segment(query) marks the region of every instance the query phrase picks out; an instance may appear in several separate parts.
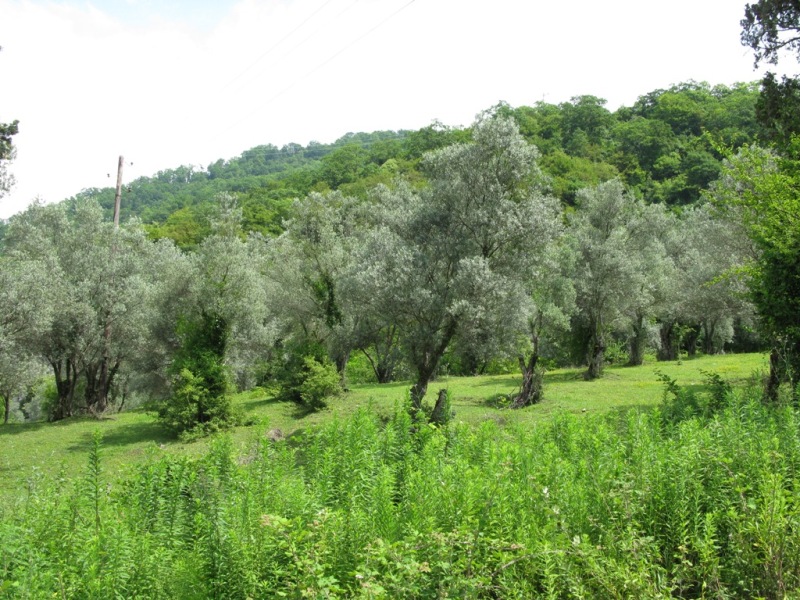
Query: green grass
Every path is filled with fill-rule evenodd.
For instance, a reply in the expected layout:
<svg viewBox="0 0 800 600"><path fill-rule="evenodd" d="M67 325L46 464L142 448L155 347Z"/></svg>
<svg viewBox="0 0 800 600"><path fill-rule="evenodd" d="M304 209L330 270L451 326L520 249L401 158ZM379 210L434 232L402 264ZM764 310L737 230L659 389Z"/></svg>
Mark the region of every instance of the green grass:
<svg viewBox="0 0 800 600"><path fill-rule="evenodd" d="M160 459L139 464L123 482L107 481L108 448L96 433L82 462L82 476L68 480L41 478L17 501L0 503L0 598L231 598L357 598L361 599L496 598L800 598L800 414L792 404L764 404L759 386L745 385L731 390L715 381L706 394L692 393L705 383L678 364L686 384L671 384L670 400L658 410L614 411L613 399L634 393L603 394L604 387L575 380L575 372L554 373L553 392L578 384L597 393L546 418L546 405L507 413L508 425L501 425L487 403L486 389L505 385L500 377L448 381L463 392L462 413L480 423L422 427L388 394L367 409L351 410L366 387L351 394L349 404L294 421L320 420L320 424L292 443L271 441L259 427L238 431L254 442L241 454L228 434L182 448L207 449L196 461L173 456L168 445ZM661 395L640 369L617 372L617 387L639 388ZM275 405L251 396L251 413L277 410ZM744 365L725 358L729 381ZM398 408L387 420L377 417L389 401Z"/></svg>
<svg viewBox="0 0 800 600"><path fill-rule="evenodd" d="M767 358L762 353L703 357L685 361L652 363L639 367L610 367L602 380L584 382L581 369L558 369L545 375L545 399L541 404L522 410L499 409L496 400L500 395L513 393L519 386L520 376L514 375L445 378L431 382L427 400L432 401L437 391L446 386L450 391L457 421L472 423L494 421L500 424L532 423L562 412L595 414L608 411L650 407L660 403L664 386L655 374L657 370L678 381L681 386L702 386L707 372L715 372L732 383L743 382L757 372L767 369ZM0 497L16 495L28 479L36 474L73 476L84 470L94 431L99 431L103 437L105 475L112 480L124 477L146 458L166 454L177 456L199 456L208 449L209 439L182 444L163 430L152 414L137 410L109 416L100 420L87 417L69 419L58 423L31 423L0 426ZM231 435L235 448L243 449L253 438L277 429L286 436L325 424L336 418L346 418L365 406L386 417L405 397L410 383L402 382L384 385L352 385L349 392L330 401L327 409L311 414L301 414L295 405L275 401L266 391L256 390L237 395L235 400L252 426L235 428Z"/></svg>

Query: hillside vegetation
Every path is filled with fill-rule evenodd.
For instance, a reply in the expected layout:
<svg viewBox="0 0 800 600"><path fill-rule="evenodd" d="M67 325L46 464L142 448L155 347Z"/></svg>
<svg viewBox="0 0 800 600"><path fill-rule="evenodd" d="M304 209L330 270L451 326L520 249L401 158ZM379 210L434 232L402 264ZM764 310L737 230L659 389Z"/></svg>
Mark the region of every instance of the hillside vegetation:
<svg viewBox="0 0 800 600"><path fill-rule="evenodd" d="M490 110L515 119L524 138L541 150L541 166L550 176L553 195L571 205L578 190L619 176L635 192L651 201L677 206L695 203L709 183L718 177L725 153L762 139L769 133L756 122L755 106L759 96L757 84L716 85L688 82L643 94L633 106L609 110L604 99L585 94L559 104L538 102L532 106L512 107L502 103ZM420 180L419 163L424 153L470 139L470 130L435 123L423 129L346 134L331 144L288 144L280 148L270 144L254 147L231 159L221 159L206 166L182 166L132 181L123 192L122 219L136 215L154 237L169 237L185 248L195 245L210 232L209 224L219 192L236 193L243 211L243 230L276 235L290 215L292 200L316 191L340 190L347 195L363 196L378 183L390 183L399 176ZM80 196L98 199L109 217L113 208L114 189L88 189Z"/></svg>
<svg viewBox="0 0 800 600"><path fill-rule="evenodd" d="M374 405L336 417L285 440L262 425L242 447L226 434L211 439L207 453L195 460L154 449L149 460L130 467L122 481L110 474L111 450L122 441L109 431L81 438L82 474L73 480L33 474L22 496L3 503L0 531L0 598L107 597L110 592L126 597L171 598L322 598L739 597L789 598L800 591L797 480L800 457L800 428L794 408L763 405L760 387L738 386L734 389L706 371L704 388L691 389L664 373L663 401L650 410L597 411L620 405L609 398L592 396L598 382L573 381L590 394L581 401L552 400L568 409L524 425L515 418L538 410L498 412L487 407L478 422L418 427L399 403L380 422ZM620 396L647 398L654 387L641 380L645 367L613 370ZM492 401L505 382L481 377L465 383L478 398ZM699 360L664 366L671 373L696 376L714 361ZM732 374L763 359L731 357L714 365ZM574 373L554 373L553 395L570 386ZM568 412L583 404L587 412Z"/></svg>
<svg viewBox="0 0 800 600"><path fill-rule="evenodd" d="M133 181L124 191L122 224L111 221L112 189L91 189L56 205L34 204L0 229L0 394L5 408L0 434L0 598L800 598L800 83L769 74L760 85L713 86L693 81L643 95L631 106L609 111L602 99L586 95L558 104L489 107L466 129L435 124L417 131L350 133L333 144L261 146L204 167L183 166ZM795 3L762 0L745 8L742 39L760 61L800 49L800 11ZM12 158L16 121L2 128L0 160Z"/></svg>
<svg viewBox="0 0 800 600"><path fill-rule="evenodd" d="M674 379L689 389L704 389L708 373L716 373L734 385L740 385L768 369L766 358L760 354L737 354L649 364L639 367L610 367L608 377L592 382L584 382L578 369L559 369L546 373L547 393L542 403L530 410L515 411L508 408L506 398L520 387L519 375L444 377L434 382L433 386L449 388L456 422L475 425L491 420L503 425L539 423L561 413L584 415L632 409L650 409L662 401L665 389L656 371ZM3 451L0 464L0 495L10 500L25 492L28 479L43 476L51 478L61 474L71 478L81 474L95 431L102 436L105 478L115 483L129 475L135 466L161 456L198 457L208 450L209 439L204 438L188 443L180 442L161 427L152 412L139 409L108 415L102 419L83 417L52 423L16 423L5 426L0 433ZM385 420L407 401L408 382L397 382L392 384L356 384L345 394L332 399L325 410L310 413L299 411L296 405L278 401L273 391L259 388L236 396L234 402L250 424L236 427L229 432L234 452L244 453L256 437L267 436L287 438L337 420L345 420L358 410L366 410Z"/></svg>

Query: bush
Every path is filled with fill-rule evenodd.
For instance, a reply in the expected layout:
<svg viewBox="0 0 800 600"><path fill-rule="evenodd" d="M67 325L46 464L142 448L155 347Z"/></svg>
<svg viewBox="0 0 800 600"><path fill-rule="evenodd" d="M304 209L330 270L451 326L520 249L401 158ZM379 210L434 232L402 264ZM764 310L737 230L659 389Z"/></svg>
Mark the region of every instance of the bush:
<svg viewBox="0 0 800 600"><path fill-rule="evenodd" d="M705 378L706 390L702 391L682 387L673 379L667 375L657 371L657 376L664 384L664 393L661 408L661 416L665 424L676 424L689 419L695 418L708 419L722 410L728 405L732 392L731 385L722 378L718 373L702 371Z"/></svg>
<svg viewBox="0 0 800 600"><path fill-rule="evenodd" d="M170 398L159 407L158 414L161 421L171 430L178 434L185 440L219 431L235 422L231 400L227 394L212 394L205 378L185 368L173 379L173 392Z"/></svg>
<svg viewBox="0 0 800 600"><path fill-rule="evenodd" d="M320 345L309 343L305 343L290 349L281 362L273 366L272 371L273 376L279 387L278 397L282 400L294 402L303 406L309 410L318 410L326 406L326 399L341 392L341 378L336 368L328 358Z"/></svg>
<svg viewBox="0 0 800 600"><path fill-rule="evenodd" d="M336 395L341 391L340 378L335 366L327 359L322 362L311 356L304 356L303 361L303 367L298 388L298 392L301 402L310 408L316 409L324 407L326 398Z"/></svg>
<svg viewBox="0 0 800 600"><path fill-rule="evenodd" d="M224 363L225 346L227 342L228 326L220 316L203 314L197 322L184 322L179 325L179 333L184 341L174 360L171 369L173 375L171 396L157 406L158 416L166 426L185 438L208 434L234 424L236 420L229 394L230 390L230 375Z"/></svg>

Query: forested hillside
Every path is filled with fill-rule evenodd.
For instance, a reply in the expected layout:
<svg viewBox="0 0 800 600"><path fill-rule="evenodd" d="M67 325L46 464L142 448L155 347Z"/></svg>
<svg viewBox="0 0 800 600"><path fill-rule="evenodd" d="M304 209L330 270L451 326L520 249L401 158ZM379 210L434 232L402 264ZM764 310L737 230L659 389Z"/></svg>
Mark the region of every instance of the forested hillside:
<svg viewBox="0 0 800 600"><path fill-rule="evenodd" d="M579 189L618 177L638 196L675 207L698 201L701 191L719 176L722 154L759 139L762 132L754 116L759 87L755 84L717 85L689 82L645 94L632 106L609 111L604 100L587 94L559 104L537 103L532 106L511 107L502 103L489 111L514 118L524 138L541 151L541 168L549 175L552 194L571 205ZM392 181L399 176L419 180L418 164L424 153L470 137L470 131L435 124L417 131L393 131L347 134L332 144L286 145L280 148L268 144L245 151L239 157L215 162L204 168L183 166L134 180L123 192L122 217L138 216L153 237L170 237L182 246L193 246L209 233L209 216L213 213L214 197L221 192L236 193L243 212L243 229L273 235L281 231L283 221L289 217L292 200L316 191L340 190L345 194L363 197L371 186ZM113 209L113 189L89 189L80 196L96 198L108 213Z"/></svg>

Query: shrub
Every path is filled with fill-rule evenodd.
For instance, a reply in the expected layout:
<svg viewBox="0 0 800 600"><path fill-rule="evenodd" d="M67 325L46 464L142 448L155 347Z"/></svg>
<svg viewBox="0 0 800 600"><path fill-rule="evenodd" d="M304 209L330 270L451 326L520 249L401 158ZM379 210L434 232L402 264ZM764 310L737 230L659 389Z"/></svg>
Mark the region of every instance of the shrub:
<svg viewBox="0 0 800 600"><path fill-rule="evenodd" d="M228 331L228 326L220 316L203 314L198 321L180 323L178 330L183 342L170 368L173 374L171 395L157 407L159 418L170 429L185 437L193 437L213 432L235 423L236 419L229 396L230 386L230 376L224 360Z"/></svg>
<svg viewBox="0 0 800 600"><path fill-rule="evenodd" d="M342 388L340 374L325 353L324 348L317 344L305 343L289 349L281 361L274 365L271 370L275 381L279 387L278 397L283 400L297 403L309 410L318 410L325 407L326 399L341 392Z"/></svg>
<svg viewBox="0 0 800 600"><path fill-rule="evenodd" d="M231 398L225 393L216 395L211 392L206 379L185 368L173 379L173 392L169 399L159 407L158 414L163 424L186 440L218 431L235 422Z"/></svg>
<svg viewBox="0 0 800 600"><path fill-rule="evenodd" d="M320 362L314 357L306 355L303 359L303 366L298 391L301 402L308 407L316 409L324 407L326 399L341 392L340 377L334 365L327 358Z"/></svg>

